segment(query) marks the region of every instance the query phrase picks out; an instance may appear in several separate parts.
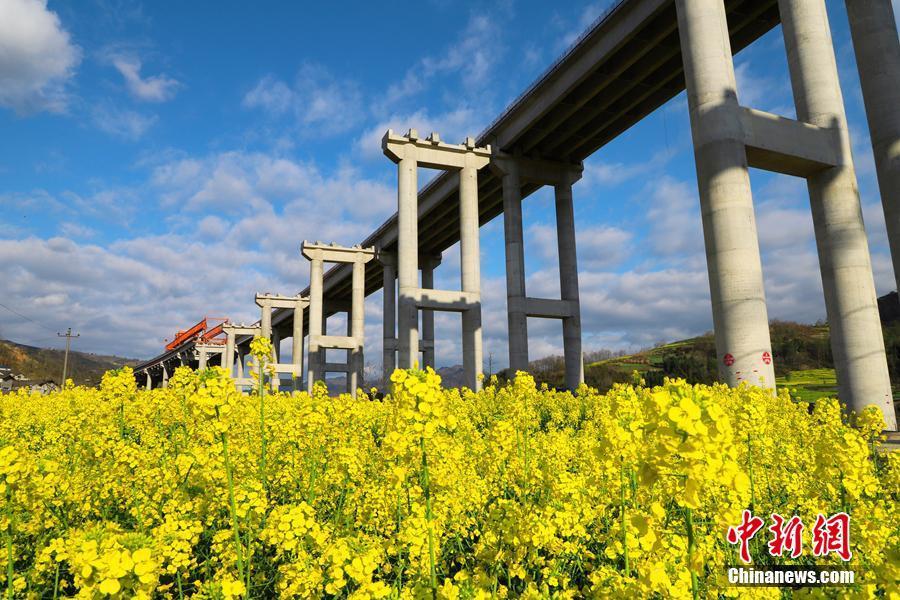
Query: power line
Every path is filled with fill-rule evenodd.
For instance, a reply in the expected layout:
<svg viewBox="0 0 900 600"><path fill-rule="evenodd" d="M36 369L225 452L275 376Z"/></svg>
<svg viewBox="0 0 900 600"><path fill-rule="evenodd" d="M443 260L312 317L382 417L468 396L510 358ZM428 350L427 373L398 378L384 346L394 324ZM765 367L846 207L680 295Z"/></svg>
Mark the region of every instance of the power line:
<svg viewBox="0 0 900 600"><path fill-rule="evenodd" d="M56 333L55 330L29 317L9 307L4 304L0 303L0 307L1 307L14 314L45 329L52 332Z"/></svg>

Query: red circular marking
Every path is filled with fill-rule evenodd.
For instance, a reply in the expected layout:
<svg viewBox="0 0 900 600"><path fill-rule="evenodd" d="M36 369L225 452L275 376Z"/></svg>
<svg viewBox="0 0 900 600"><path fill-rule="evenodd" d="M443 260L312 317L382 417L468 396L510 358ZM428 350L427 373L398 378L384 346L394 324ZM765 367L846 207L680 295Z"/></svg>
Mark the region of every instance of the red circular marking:
<svg viewBox="0 0 900 600"><path fill-rule="evenodd" d="M731 366L734 364L735 360L733 355L729 353L726 353L723 358L723 363L727 366Z"/></svg>
<svg viewBox="0 0 900 600"><path fill-rule="evenodd" d="M771 355L768 351L766 351L762 353L762 360L766 365L771 364L772 360Z"/></svg>

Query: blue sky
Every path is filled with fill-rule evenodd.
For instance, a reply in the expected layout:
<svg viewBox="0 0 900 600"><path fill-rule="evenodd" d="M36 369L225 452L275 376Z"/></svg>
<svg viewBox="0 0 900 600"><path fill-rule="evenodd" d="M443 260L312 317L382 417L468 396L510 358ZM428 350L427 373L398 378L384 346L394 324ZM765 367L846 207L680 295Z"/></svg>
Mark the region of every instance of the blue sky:
<svg viewBox="0 0 900 600"><path fill-rule="evenodd" d="M70 326L82 334L77 349L139 357L157 354L167 336L206 315L256 320L255 291L295 293L308 284L308 265L297 250L302 239L357 244L396 210L395 167L379 150L385 129L435 131L450 142L479 133L612 2L425 2L393 3L191 2L0 0L0 235L0 302L27 318L0 308L0 337L42 346L59 346L55 332ZM711 314L686 102L683 93L586 161L585 177L574 187L585 349L633 349L710 330ZM801 180L752 171L770 317L812 322L825 317L806 186ZM854 59L842 1L827 0L879 293L893 290L893 278ZM741 104L794 117L780 27L736 57ZM485 354L492 353L495 367L507 364L502 218L481 228ZM558 296L551 190L541 190L524 202L528 295ZM459 363L459 316L438 314L438 365ZM529 321L532 358L560 352L562 337L558 322ZM377 365L381 352L381 292L367 298L367 360ZM448 250L436 275L440 287L458 287L458 247Z"/></svg>

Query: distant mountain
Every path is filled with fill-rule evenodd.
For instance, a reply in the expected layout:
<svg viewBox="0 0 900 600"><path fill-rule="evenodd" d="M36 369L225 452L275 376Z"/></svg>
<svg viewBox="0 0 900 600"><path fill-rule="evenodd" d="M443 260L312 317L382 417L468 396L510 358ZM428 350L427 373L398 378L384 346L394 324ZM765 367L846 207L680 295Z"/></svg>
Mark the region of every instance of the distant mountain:
<svg viewBox="0 0 900 600"><path fill-rule="evenodd" d="M0 367L7 367L14 373L21 374L33 381L41 383L49 381L59 384L62 374L64 350L40 348L0 339ZM70 350L67 377L73 379L77 385L97 385L106 371L128 365L136 365L141 361L114 356L98 355Z"/></svg>
<svg viewBox="0 0 900 600"><path fill-rule="evenodd" d="M449 388L457 388L465 386L465 375L462 365L454 365L452 366L438 368L436 372L441 377L442 385Z"/></svg>

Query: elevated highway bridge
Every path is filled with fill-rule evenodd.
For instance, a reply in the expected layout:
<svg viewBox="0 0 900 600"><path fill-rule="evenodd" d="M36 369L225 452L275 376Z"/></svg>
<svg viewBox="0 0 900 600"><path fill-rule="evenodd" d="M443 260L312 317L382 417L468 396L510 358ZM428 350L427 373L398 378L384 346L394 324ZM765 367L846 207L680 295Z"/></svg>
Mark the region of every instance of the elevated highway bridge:
<svg viewBox="0 0 900 600"><path fill-rule="evenodd" d="M442 146L437 139L385 138L385 153L400 165L399 211L358 244L387 258L399 256L399 330L394 334L393 266L390 259L338 264L323 273L320 291L312 285L298 293L302 299L321 295L321 317L312 309L273 308L268 332L285 337L322 326L310 321L348 310L355 280L365 296L386 287L385 361L388 366L399 349L399 367L417 359L418 323L411 325L404 299L425 314L433 307L409 289L409 252L401 241L405 168L395 150L405 144L427 151L428 145L472 156L489 148L491 165L476 172L478 227L504 213L511 368L527 367L527 315L562 319L567 348L567 383L573 388L582 376L577 277L574 273L574 295L553 301L525 296L520 201L544 185L556 187L562 287L566 288L564 262L575 264L574 224L559 224L571 211L571 184L578 179L582 161L687 88L700 190L720 373L724 382L775 385L756 229L746 167L751 166L807 178L842 399L852 407L876 403L896 429L873 284L837 74L824 0L621 0L592 26L476 138L459 147ZM891 0L847 0L858 57L872 56L871 46L890 49L883 57L858 61L871 128L894 133L880 135L876 155L880 179L897 178L900 142L899 102L880 112L868 107L892 102L900 88L900 53L893 21L886 25ZM782 23L798 117L796 121L739 106L731 56ZM460 194L466 171L448 167L418 191L415 207L418 235L412 235L419 257L437 256L464 238L467 192ZM473 287L446 310L478 310L476 351L480 353L480 294ZM895 187L881 184L886 214L900 204ZM138 370L152 370L173 359L170 351L142 364ZM900 245L900 211L888 222L889 236ZM240 354L252 337L244 334L233 341ZM423 346L428 349L428 328L423 318ZM303 314L302 330L293 320ZM465 299L473 306L456 306Z"/></svg>

